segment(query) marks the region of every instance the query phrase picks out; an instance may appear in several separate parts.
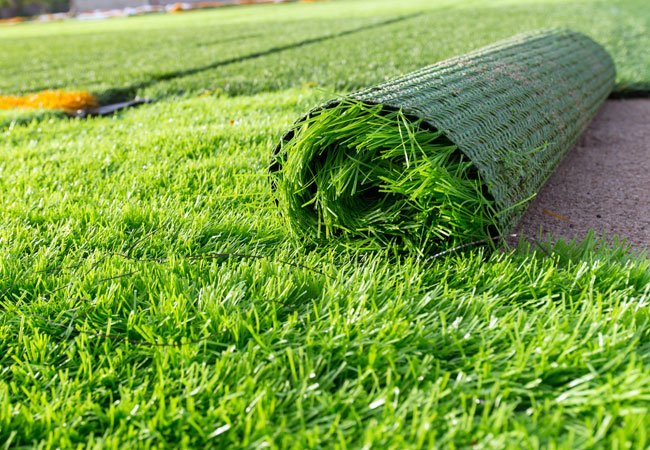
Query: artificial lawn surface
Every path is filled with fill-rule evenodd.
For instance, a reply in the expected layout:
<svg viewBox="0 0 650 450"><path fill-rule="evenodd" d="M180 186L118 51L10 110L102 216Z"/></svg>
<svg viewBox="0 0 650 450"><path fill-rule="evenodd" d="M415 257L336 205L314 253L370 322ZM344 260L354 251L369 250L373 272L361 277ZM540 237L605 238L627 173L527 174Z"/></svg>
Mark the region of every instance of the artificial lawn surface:
<svg viewBox="0 0 650 450"><path fill-rule="evenodd" d="M521 2L509 0L492 1L489 5L479 0L448 1L410 0L396 3L388 0L363 0L359 1L336 1L308 4L263 5L244 8L226 8L173 15L155 15L95 22L28 24L0 28L0 94L23 93L53 88L86 89L100 96L105 102L130 98L137 94L157 99L216 90L234 95L298 87L305 83L315 83L339 92L365 87L455 55L461 54L514 34L539 28L566 27L585 33L603 45L613 57L618 71L618 91L650 92L650 11L645 0L560 1L556 0Z"/></svg>
<svg viewBox="0 0 650 450"><path fill-rule="evenodd" d="M427 260L378 252L357 254L325 248L303 248L290 237L272 197L267 172L269 149L298 113L324 97L312 89L246 97L201 98L144 106L115 117L90 120L47 118L2 131L0 162L3 219L0 225L0 439L13 445L137 447L151 445L238 447L357 447L363 445L428 447L432 445L531 446L648 445L650 386L649 268L647 258L632 258L621 250L570 248L488 252L482 248Z"/></svg>
<svg viewBox="0 0 650 450"><path fill-rule="evenodd" d="M9 447L246 447L463 447L645 447L650 445L650 267L647 258L590 241L580 246L538 246L492 252L478 247L429 259L382 252L355 253L325 246L308 247L293 238L274 200L267 169L271 150L295 118L340 90L366 85L526 29L555 23L574 26L601 40L616 59L620 87L648 82L647 15L643 2L495 4L494 8L473 8L470 3L377 27L176 77L166 75L328 34L379 23L428 7L429 2L393 3L360 1L241 8L90 23L30 24L1 29L0 93L21 93L46 87L87 88L108 99L134 90L163 101L106 118L79 120L42 112L0 112L0 442ZM324 91L302 86L306 83L324 85ZM141 53L134 59L124 49Z"/></svg>
<svg viewBox="0 0 650 450"><path fill-rule="evenodd" d="M358 101L344 100L336 106L319 111L296 126L290 139L284 140L273 157L271 176L279 207L284 213L293 233L303 240L334 246L338 244L357 250L387 250L392 246L396 253L408 252L412 255L426 256L442 249L450 248L499 235L495 207L471 161L442 133L423 126L423 120L414 120L400 111L389 111L381 105L370 106Z"/></svg>

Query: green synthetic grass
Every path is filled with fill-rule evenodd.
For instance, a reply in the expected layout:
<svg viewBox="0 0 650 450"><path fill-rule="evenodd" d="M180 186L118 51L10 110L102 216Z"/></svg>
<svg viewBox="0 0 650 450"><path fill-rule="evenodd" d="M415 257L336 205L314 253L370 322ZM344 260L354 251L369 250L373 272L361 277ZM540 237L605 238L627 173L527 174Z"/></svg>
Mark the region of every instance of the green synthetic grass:
<svg viewBox="0 0 650 450"><path fill-rule="evenodd" d="M311 250L292 239L270 186L268 167L271 150L298 115L328 99L310 88L286 88L318 83L331 92L365 86L527 29L571 25L604 43L617 62L619 87L648 83L648 13L644 1L582 2L434 2L426 1L331 2L243 8L85 23L30 24L1 28L0 93L25 92L50 87L90 89L107 99L130 92L166 100L106 118L76 119L41 113L0 113L0 445L11 448L317 448L469 448L646 448L650 443L650 267L646 256L630 256L619 243L610 247L591 238L582 245L539 244L514 250L466 249L432 258L321 247ZM317 37L370 25L424 9L430 11L415 18L176 77L179 72ZM172 100L178 94L198 97Z"/></svg>
<svg viewBox="0 0 650 450"><path fill-rule="evenodd" d="M143 106L111 118L85 120L44 118L0 130L0 192L3 211L0 234L0 442L19 447L81 447L356 448L363 446L412 448L447 447L646 447L650 413L650 268L646 257L633 257L617 246L611 249L592 240L581 246L548 246L491 252L478 248L428 260L422 258L322 249L307 251L293 242L276 206L267 175L269 152L297 115L326 98L310 89L235 98L202 98Z"/></svg>
<svg viewBox="0 0 650 450"><path fill-rule="evenodd" d="M421 120L413 120L400 111L386 111L382 105L371 106L349 100L344 100L336 106L320 111L298 125L289 139L283 143L276 156L272 173L280 207L286 214L290 228L302 239L331 245L334 238L342 237L347 245L366 250L393 249L423 255L427 253L476 241L487 241L496 233L497 213L472 163L441 132L427 129Z"/></svg>
<svg viewBox="0 0 650 450"><path fill-rule="evenodd" d="M65 118L65 113L60 111L42 110L35 110L15 109L13 110L0 110L0 132L7 128L12 128L16 126L36 121L36 122L50 118Z"/></svg>
<svg viewBox="0 0 650 450"><path fill-rule="evenodd" d="M156 99L213 92L237 95L279 90L314 83L337 92L356 90L469 51L518 33L540 28L569 28L585 33L603 45L614 59L617 69L617 91L648 92L650 67L650 33L650 11L645 0L596 0L578 1L534 0L523 2L508 0L486 2L478 0L447 1L412 0L397 2L386 0L342 0L304 4L261 5L257 7L225 8L174 15L154 15L96 22L71 22L0 27L0 41L3 45L0 60L0 94L31 92L47 88L83 89L92 91L105 101L140 95ZM380 25L386 21L405 16L406 20ZM289 46L323 38L302 46Z"/></svg>

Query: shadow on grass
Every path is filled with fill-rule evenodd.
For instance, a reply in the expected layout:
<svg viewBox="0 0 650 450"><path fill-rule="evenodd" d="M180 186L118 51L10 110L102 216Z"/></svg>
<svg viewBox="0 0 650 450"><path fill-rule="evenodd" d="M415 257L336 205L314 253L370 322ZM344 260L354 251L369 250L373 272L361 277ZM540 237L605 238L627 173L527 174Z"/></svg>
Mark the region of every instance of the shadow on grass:
<svg viewBox="0 0 650 450"><path fill-rule="evenodd" d="M622 84L617 84L614 89L612 93L610 94L610 98L615 99L646 98L650 98L650 82L634 82L636 83Z"/></svg>
<svg viewBox="0 0 650 450"><path fill-rule="evenodd" d="M213 40L210 41L197 43L195 46L200 48L204 47L208 47L229 42L240 41L254 38L259 37L263 35L262 33L247 33L249 34L244 34L230 37Z"/></svg>

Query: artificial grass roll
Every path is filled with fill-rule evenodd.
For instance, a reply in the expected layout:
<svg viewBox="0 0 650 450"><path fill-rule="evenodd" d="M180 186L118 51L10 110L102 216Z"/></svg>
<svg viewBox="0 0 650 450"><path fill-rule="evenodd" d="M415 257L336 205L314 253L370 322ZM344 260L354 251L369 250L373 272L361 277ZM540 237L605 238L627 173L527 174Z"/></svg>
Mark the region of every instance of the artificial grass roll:
<svg viewBox="0 0 650 450"><path fill-rule="evenodd" d="M430 66L394 80L324 104L297 121L275 150L271 172L278 201L294 234L317 242L340 238L358 248L382 248L393 244L421 253L506 234L523 214L526 206L579 137L611 91L615 77L614 63L605 50L589 38L569 30L550 30L519 35L477 51Z"/></svg>

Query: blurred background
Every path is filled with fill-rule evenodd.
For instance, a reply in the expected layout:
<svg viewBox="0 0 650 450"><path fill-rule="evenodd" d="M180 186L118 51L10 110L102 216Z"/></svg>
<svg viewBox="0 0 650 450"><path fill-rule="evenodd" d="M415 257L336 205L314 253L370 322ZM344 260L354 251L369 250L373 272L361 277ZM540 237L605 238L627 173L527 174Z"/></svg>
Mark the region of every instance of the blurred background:
<svg viewBox="0 0 650 450"><path fill-rule="evenodd" d="M199 7L216 7L224 5L251 4L258 3L280 2L283 0L213 0L209 1L193 0L185 0L181 2L173 0L0 0L0 19L12 19L24 17L46 16L42 19L47 19L49 15L65 15L76 16L80 14L93 12L112 11L116 14L119 9L124 15L128 15L140 12L154 11L165 8L170 9L176 8L181 9L187 9Z"/></svg>

